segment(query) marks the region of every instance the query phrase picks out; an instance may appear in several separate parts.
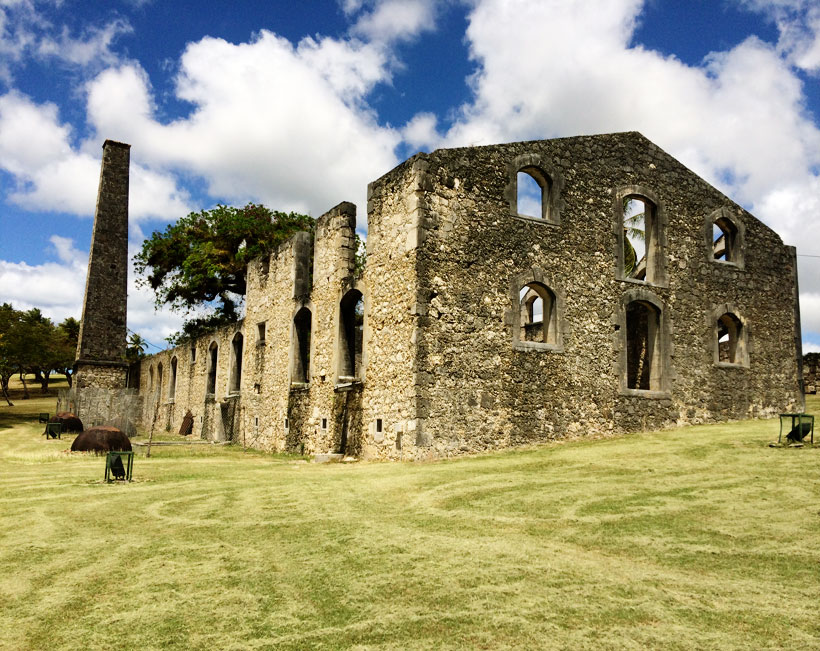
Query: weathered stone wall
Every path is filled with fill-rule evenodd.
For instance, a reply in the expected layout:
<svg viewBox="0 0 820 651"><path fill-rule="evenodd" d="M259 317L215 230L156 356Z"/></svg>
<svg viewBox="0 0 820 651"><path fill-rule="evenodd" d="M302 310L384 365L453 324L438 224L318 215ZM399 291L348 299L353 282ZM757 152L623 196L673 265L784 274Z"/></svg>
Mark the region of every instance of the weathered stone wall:
<svg viewBox="0 0 820 651"><path fill-rule="evenodd" d="M798 360L799 321L793 248L785 247L775 233L637 133L631 133L439 151L416 155L368 187L367 265L361 278L354 276L355 206L344 202L317 220L315 234L298 233L269 257L249 265L245 321L194 342L195 363L187 346L147 358L142 365L143 424L176 430L189 409L194 416L194 434L213 439L227 438L259 449L351 453L365 458L417 459L508 447L577 434L617 432L772 414L800 408ZM627 276L623 266L623 202L635 194L647 198L653 207L644 280ZM536 172L549 189L539 217L518 215L515 174L522 167ZM716 260L711 229L718 218L736 230L730 261ZM351 357L349 320L342 314L360 294L364 304L360 351ZM531 323L522 302L533 297L536 285L552 307L548 329ZM718 319L727 313L736 316L734 347L718 342ZM231 383L232 344L238 332L244 337L239 387ZM647 384L636 387L629 360L645 347ZM208 392L209 346L218 345L216 392ZM634 305L642 306L646 339L626 338L635 328ZM172 401L167 394L172 357L177 356L177 383ZM163 389L158 388L158 364L163 363ZM310 312L309 347L304 325Z"/></svg>
<svg viewBox="0 0 820 651"><path fill-rule="evenodd" d="M80 388L88 386L103 386L116 389L125 387L127 371L125 360L128 256L127 252L128 232L128 209L130 145L106 140L103 146L103 156L89 261L75 368L75 383Z"/></svg>
<svg viewBox="0 0 820 651"><path fill-rule="evenodd" d="M344 426L341 403L347 394L335 390L339 382L339 356L338 352L339 326L339 303L344 293L356 285L353 275L354 267L356 210L354 204L342 203L318 219L316 224L312 266L312 283L309 302L295 296L294 313L304 305L310 308L312 317L311 349L308 382L302 383L291 374L290 399L290 434L292 445L311 453L334 451L351 452L360 438L351 431L342 450L342 430ZM293 369L295 350L291 345L291 368Z"/></svg>
<svg viewBox="0 0 820 651"><path fill-rule="evenodd" d="M95 388L106 388L114 390L125 388L127 384L128 366L124 363L115 362L111 363L99 362L81 362L76 363L76 373L74 383L77 387L82 388L90 387Z"/></svg>
<svg viewBox="0 0 820 651"><path fill-rule="evenodd" d="M576 433L624 431L772 414L794 408L799 402L796 367L793 253L775 233L640 135L633 133L438 151L428 156L425 228L418 269L420 292L425 304L417 366L427 370L420 388L420 402L428 408L425 425L438 455L517 445ZM666 270L656 283L619 279L616 267L618 192L624 188L637 188L656 198L665 222L661 250ZM662 308L662 386L651 392L624 388L624 307L629 297L656 303ZM550 349L515 346L513 340L519 289L535 279L546 284L558 295L560 344ZM535 157L561 182L560 215L550 222L511 215L509 195L515 161ZM744 228L744 266L714 260L704 219L719 208L728 208ZM729 310L745 319L748 338L748 365L715 363L716 318Z"/></svg>
<svg viewBox="0 0 820 651"><path fill-rule="evenodd" d="M140 418L140 397L136 389L130 389L122 388L118 389L96 386L81 388L75 386L69 389L61 389L58 394L57 412L63 411L73 413L79 417L86 429L99 425L111 425L119 428L129 436L133 436L136 432L136 426Z"/></svg>
<svg viewBox="0 0 820 651"><path fill-rule="evenodd" d="M818 382L820 382L820 353L809 353L803 356L803 366L804 390L806 394L816 394L818 390Z"/></svg>
<svg viewBox="0 0 820 651"><path fill-rule="evenodd" d="M368 219L367 262L363 277L368 293L366 304L364 345L367 362L366 376L363 389L361 414L364 437L362 456L366 458L420 458L428 453L428 439L421 422L417 385L424 371L418 364L419 321L421 306L418 288L418 249L425 204L425 170L427 164L423 155L417 155L368 186Z"/></svg>
<svg viewBox="0 0 820 651"><path fill-rule="evenodd" d="M194 418L193 434L207 440L227 440L233 426L223 421L223 405L238 401L238 395L233 395L229 388L231 361L231 344L235 335L243 332L244 322L240 322L234 325L218 329L208 335L178 347L144 358L140 370L140 394L143 398L141 409L141 426L147 433L152 427L157 431L178 431L186 412L190 410ZM215 343L217 352L215 392L208 391L208 373L210 366L210 349ZM173 368L176 360L176 382L173 382Z"/></svg>

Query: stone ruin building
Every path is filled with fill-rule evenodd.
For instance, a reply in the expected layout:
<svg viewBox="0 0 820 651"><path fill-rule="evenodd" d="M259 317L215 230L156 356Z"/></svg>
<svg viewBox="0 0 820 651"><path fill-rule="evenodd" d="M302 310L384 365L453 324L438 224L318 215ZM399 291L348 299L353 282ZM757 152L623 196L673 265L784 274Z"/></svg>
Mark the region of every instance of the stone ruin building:
<svg viewBox="0 0 820 651"><path fill-rule="evenodd" d="M818 390L818 384L820 380L820 353L809 353L803 356L803 366L804 392L807 394L817 394Z"/></svg>
<svg viewBox="0 0 820 651"><path fill-rule="evenodd" d="M145 358L139 370L142 427L177 431L187 413L195 436L236 442L261 449L345 454L378 459L430 458L530 444L571 435L619 432L769 415L802 409L801 342L795 249L784 245L777 234L640 134L634 132L421 152L368 185L367 262L360 276L354 267L356 206L343 202L319 218L314 234L298 233L266 258L249 264L245 319L182 346Z"/></svg>

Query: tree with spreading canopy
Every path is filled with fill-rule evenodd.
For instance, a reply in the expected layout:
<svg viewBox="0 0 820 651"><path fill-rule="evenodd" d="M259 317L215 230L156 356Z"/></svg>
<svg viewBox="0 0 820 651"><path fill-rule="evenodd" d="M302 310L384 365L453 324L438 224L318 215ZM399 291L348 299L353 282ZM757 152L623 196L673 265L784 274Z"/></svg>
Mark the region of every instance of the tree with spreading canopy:
<svg viewBox="0 0 820 651"><path fill-rule="evenodd" d="M7 402L11 404L8 392L10 379L17 372L23 384L24 399L29 397L28 387L25 381L26 374L32 374L40 384L42 393L48 393L49 380L52 372L65 373L70 387L72 369L76 351L79 323L76 319L69 317L56 327L37 307L26 311L15 310L11 304L6 303L0 306L0 389Z"/></svg>
<svg viewBox="0 0 820 651"><path fill-rule="evenodd" d="M142 277L140 282L154 290L156 306L169 305L173 310L187 314L205 309L206 315L190 318L184 323L182 333L168 339L173 343L195 337L205 330L236 321L239 317L237 309L246 292L246 266L254 258L268 254L298 231L311 231L314 226L313 218L303 214L273 211L261 205L250 203L242 208L219 205L212 209L190 214L167 227L164 232L154 232L135 257L135 269Z"/></svg>

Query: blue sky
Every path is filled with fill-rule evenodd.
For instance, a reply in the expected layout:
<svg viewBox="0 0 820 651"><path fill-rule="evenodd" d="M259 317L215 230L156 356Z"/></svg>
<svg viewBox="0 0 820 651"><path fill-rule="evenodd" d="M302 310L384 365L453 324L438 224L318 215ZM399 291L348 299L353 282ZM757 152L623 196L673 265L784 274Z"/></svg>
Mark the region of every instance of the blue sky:
<svg viewBox="0 0 820 651"><path fill-rule="evenodd" d="M769 224L787 243L798 245L805 350L820 350L820 256L820 200L820 4L815 0L466 0L330 0L305 3L119 0L102 3L67 0L0 0L0 299L21 308L37 306L56 320L80 314L102 143L106 137L132 143L131 246L134 251L145 236L191 210L223 203L263 202L272 207L320 214L343 199L357 203L363 225L366 184L418 150L637 129ZM181 317L165 311L154 313L151 294L134 287L129 296L129 326L156 343L178 328Z"/></svg>

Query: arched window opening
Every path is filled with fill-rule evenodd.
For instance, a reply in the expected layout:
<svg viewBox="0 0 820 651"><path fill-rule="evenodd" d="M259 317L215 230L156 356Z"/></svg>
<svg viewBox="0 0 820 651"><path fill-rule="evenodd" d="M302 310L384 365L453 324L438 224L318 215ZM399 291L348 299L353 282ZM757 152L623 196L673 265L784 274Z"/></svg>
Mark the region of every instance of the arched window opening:
<svg viewBox="0 0 820 651"><path fill-rule="evenodd" d="M175 398L175 394L177 379L177 358L176 356L171 359L171 369L169 389L169 400L173 401Z"/></svg>
<svg viewBox="0 0 820 651"><path fill-rule="evenodd" d="M304 307L299 310L294 318L294 352L293 359L294 363L292 381L298 383L308 383L310 375L310 351L311 337L312 315L308 308Z"/></svg>
<svg viewBox="0 0 820 651"><path fill-rule="evenodd" d="M643 301L631 301L626 308L626 363L627 367L626 380L628 389L645 390L661 390L661 379L660 310L650 303Z"/></svg>
<svg viewBox="0 0 820 651"><path fill-rule="evenodd" d="M153 365L149 367L149 383L148 387L149 391L149 395L153 390L154 382L154 369Z"/></svg>
<svg viewBox="0 0 820 651"><path fill-rule="evenodd" d="M712 240L713 256L715 260L725 262L736 262L738 257L737 244L737 228L729 219L722 217L713 222L712 228Z"/></svg>
<svg viewBox="0 0 820 651"><path fill-rule="evenodd" d="M743 327L742 323L738 317L730 313L725 313L718 318L716 331L718 352L718 361L723 363L736 364L742 363L743 357L742 331Z"/></svg>
<svg viewBox="0 0 820 651"><path fill-rule="evenodd" d="M546 158L535 152L520 154L507 163L508 180L503 194L509 203L510 212L512 216L553 225L560 224L561 196L564 181L559 169Z"/></svg>
<svg viewBox="0 0 820 651"><path fill-rule="evenodd" d="M364 301L362 293L358 290L352 289L345 294L340 303L340 323L339 340L340 370L339 375L341 381L349 381L361 377L361 370L363 346Z"/></svg>
<svg viewBox="0 0 820 651"><path fill-rule="evenodd" d="M240 391L241 383L242 361L243 349L243 335L240 333L236 333L232 341L231 354L231 364L229 388L229 393L237 393Z"/></svg>
<svg viewBox="0 0 820 651"><path fill-rule="evenodd" d="M623 229L624 271L625 277L637 280L647 280L648 256L651 232L646 226L651 222L652 204L642 197L634 196L627 196L623 202Z"/></svg>
<svg viewBox="0 0 820 651"><path fill-rule="evenodd" d="M159 363L157 369L157 383L156 392L157 400L161 400L162 396L163 374L163 367L162 363Z"/></svg>
<svg viewBox="0 0 820 651"><path fill-rule="evenodd" d="M666 281L665 242L665 219L661 208L649 190L636 186L630 186L619 191L614 202L617 247L615 253L617 264L616 274L619 279L663 285Z"/></svg>
<svg viewBox="0 0 820 651"><path fill-rule="evenodd" d="M217 372L218 350L218 346L216 342L211 342L208 353L208 362L207 385L206 393L212 395L216 393L216 380Z"/></svg>
<svg viewBox="0 0 820 651"><path fill-rule="evenodd" d="M517 172L516 182L517 196L517 214L521 216L546 220L550 218L550 203L552 187L551 179L543 171L536 167L529 166L521 169Z"/></svg>
<svg viewBox="0 0 820 651"><path fill-rule="evenodd" d="M523 341L550 344L555 344L557 340L557 332L556 303L555 294L547 287L540 283L533 282L526 285L519 290L520 329L519 340Z"/></svg>

